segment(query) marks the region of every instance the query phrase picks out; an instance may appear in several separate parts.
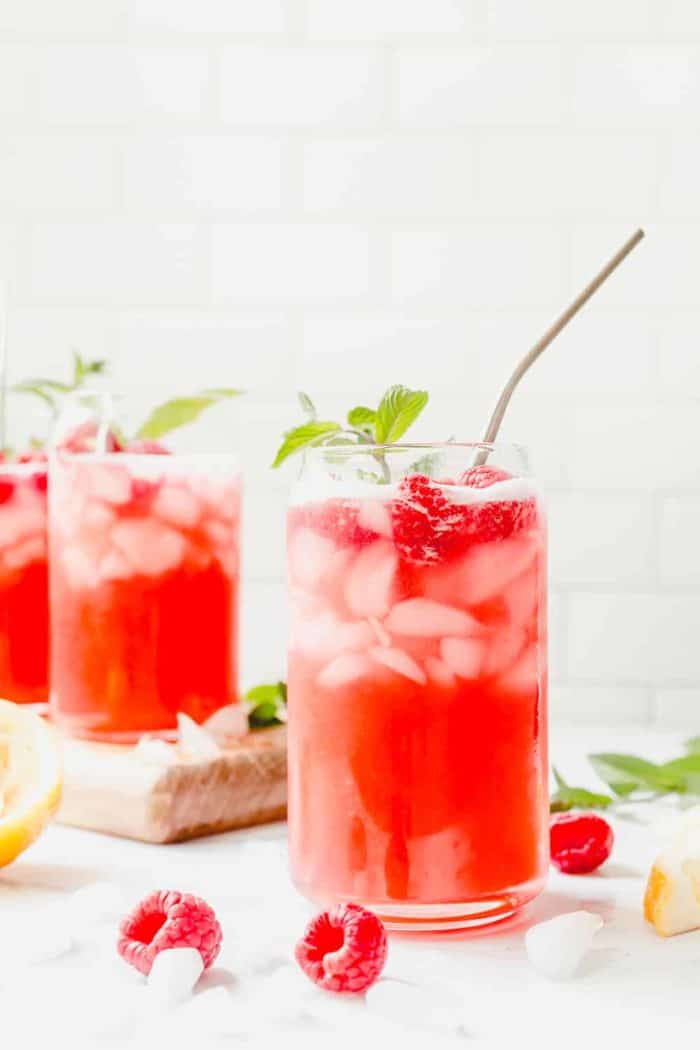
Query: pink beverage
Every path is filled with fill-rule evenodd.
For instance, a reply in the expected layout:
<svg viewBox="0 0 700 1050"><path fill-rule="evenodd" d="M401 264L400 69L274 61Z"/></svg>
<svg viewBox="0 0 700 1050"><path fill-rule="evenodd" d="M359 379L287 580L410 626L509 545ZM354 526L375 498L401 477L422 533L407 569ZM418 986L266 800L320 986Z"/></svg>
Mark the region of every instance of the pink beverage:
<svg viewBox="0 0 700 1050"><path fill-rule="evenodd" d="M46 516L47 465L44 461L19 463L0 463L0 697L19 703L45 704L48 699L48 594Z"/></svg>
<svg viewBox="0 0 700 1050"><path fill-rule="evenodd" d="M229 457L111 453L74 455L60 452L52 459L50 496L51 602L51 713L55 721L78 736L129 743L144 733L172 734L180 711L202 723L220 708L237 700L240 480Z"/></svg>
<svg viewBox="0 0 700 1050"><path fill-rule="evenodd" d="M288 677L290 855L293 878L303 894L318 902L356 901L372 908L394 929L450 929L491 921L511 914L542 890L548 866L548 813L546 727L545 525L540 504L518 449L493 449L488 466L472 468L474 447L449 445L432 447L329 448L310 451L287 525L292 615ZM437 482L424 475L426 454L430 455Z"/></svg>

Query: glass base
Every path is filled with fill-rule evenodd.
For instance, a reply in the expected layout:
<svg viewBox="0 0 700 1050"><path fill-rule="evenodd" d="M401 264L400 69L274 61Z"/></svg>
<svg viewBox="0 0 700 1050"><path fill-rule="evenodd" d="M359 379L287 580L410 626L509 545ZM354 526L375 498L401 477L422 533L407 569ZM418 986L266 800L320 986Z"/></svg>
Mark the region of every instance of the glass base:
<svg viewBox="0 0 700 1050"><path fill-rule="evenodd" d="M466 930L499 923L511 917L540 894L544 886L544 879L538 879L498 895L479 898L471 901L430 904L417 902L393 903L382 901L372 901L346 897L342 900L359 904L374 912L381 919L388 930L411 933L430 933ZM300 889L303 895L317 904L324 907L340 902Z"/></svg>

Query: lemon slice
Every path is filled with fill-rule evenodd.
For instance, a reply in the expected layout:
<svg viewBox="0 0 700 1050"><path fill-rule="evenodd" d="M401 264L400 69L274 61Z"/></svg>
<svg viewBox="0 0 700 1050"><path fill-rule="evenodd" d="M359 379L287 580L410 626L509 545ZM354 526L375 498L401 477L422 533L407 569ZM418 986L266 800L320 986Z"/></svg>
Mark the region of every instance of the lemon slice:
<svg viewBox="0 0 700 1050"><path fill-rule="evenodd" d="M34 713L8 701L0 700L0 867L9 864L40 835L58 806L61 792L62 774L59 750L53 731Z"/></svg>
<svg viewBox="0 0 700 1050"><path fill-rule="evenodd" d="M675 823L675 828L665 848L653 864L648 880L644 900L644 916L661 936L670 936L700 928L700 806L686 811Z"/></svg>

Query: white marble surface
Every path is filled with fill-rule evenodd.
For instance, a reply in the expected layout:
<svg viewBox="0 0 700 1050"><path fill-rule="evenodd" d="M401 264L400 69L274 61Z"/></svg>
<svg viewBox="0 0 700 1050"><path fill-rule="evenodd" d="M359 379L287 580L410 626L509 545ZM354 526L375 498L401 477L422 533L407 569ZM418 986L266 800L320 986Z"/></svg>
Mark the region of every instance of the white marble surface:
<svg viewBox="0 0 700 1050"><path fill-rule="evenodd" d="M655 826L673 807L658 805L615 820L616 846L610 862L595 876L568 877L552 872L546 893L518 919L478 933L416 939L392 936L385 976L414 984L411 1026L375 1015L362 999L346 999L317 991L295 967L292 951L310 910L287 882L284 824L173 846L148 846L53 826L29 852L0 874L0 1033L8 1048L54 1045L77 1047L231 1046L355 1046L358 1042L396 1039L405 1044L512 1046L605 1045L605 1035L648 1045L686 1036L700 1015L700 932L664 941L645 926L640 908L645 878L657 847ZM138 975L116 957L114 920L87 921L71 902L71 894L82 886L105 880L119 887L130 903L156 887L200 893L215 907L224 928L224 946L214 969L201 980L194 997L176 1010L160 1011ZM531 970L522 939L528 924L580 907L599 913L605 922L579 978L567 983L552 983ZM590 750L630 750L650 756L673 756L682 736L597 729L555 731L551 757L571 781L594 784L584 758ZM70 952L31 967L20 962L19 933L57 920L69 923L75 942Z"/></svg>

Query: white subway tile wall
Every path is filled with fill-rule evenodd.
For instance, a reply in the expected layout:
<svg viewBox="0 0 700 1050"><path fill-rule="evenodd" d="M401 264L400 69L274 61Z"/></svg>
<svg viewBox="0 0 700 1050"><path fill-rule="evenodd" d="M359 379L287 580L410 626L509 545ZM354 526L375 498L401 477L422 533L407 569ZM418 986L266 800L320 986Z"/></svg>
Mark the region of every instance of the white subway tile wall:
<svg viewBox="0 0 700 1050"><path fill-rule="evenodd" d="M139 413L159 396L209 384L245 386L247 397L213 413L196 435L199 442L239 448L246 475L243 636L244 681L283 673L285 618L283 516L292 473L268 470L278 435L298 417L293 392L301 387L317 397L324 416L378 396L391 381L425 385L433 396L418 436L476 438L513 362L634 227L644 224L649 237L535 368L512 404L502 435L527 444L549 499L551 523L551 674L554 716L567 721L653 724L700 730L700 134L700 4L692 0L593 0L575 5L553 0L104 0L6 0L0 7L0 274L9 281L12 377L65 369L70 348L111 359L114 383ZM17 436L42 426L40 411L16 397L10 418Z"/></svg>

